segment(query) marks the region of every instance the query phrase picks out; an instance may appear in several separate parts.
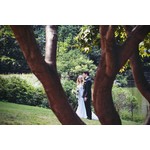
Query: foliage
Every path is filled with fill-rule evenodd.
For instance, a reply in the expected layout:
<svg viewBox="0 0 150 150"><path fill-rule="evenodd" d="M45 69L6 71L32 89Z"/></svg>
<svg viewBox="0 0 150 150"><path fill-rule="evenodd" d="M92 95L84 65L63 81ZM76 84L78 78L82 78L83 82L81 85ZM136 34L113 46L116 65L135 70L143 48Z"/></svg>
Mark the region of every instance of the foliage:
<svg viewBox="0 0 150 150"><path fill-rule="evenodd" d="M0 69L1 67L0 73L9 73L14 72L15 73L24 71L22 69L22 68L21 64L15 59L10 57L5 56L1 56L3 57L0 57Z"/></svg>
<svg viewBox="0 0 150 150"><path fill-rule="evenodd" d="M20 49L18 43L17 43L13 33L12 32L9 26L0 26L0 48L1 46L0 53L0 66L1 68L0 73L28 73L31 71L30 70L24 58L23 54ZM62 25L58 26L58 53L61 53L62 56L64 52L65 53L66 53L71 50L75 50L77 43L78 42L74 39L77 34L79 33L81 26L79 25L69 25L71 26L65 25ZM37 25L35 26L34 24L33 28L36 40L41 50L43 56L44 55L45 55L44 51L45 47L45 26ZM98 64L99 51L96 47L92 54L88 54L89 59L93 60L95 64ZM65 57L63 57L63 58L65 62ZM61 63L60 61L59 65ZM96 51L97 49L97 53Z"/></svg>
<svg viewBox="0 0 150 150"><path fill-rule="evenodd" d="M77 26L79 25L75 26L59 26L58 29L58 47L57 58L57 62L58 72L61 74L62 78L66 78L70 80L76 81L76 79L78 75L83 73L83 71L88 70L93 78L94 78L96 69L96 67L91 59L92 58L94 58L96 63L98 58L96 57L98 57L97 53L94 53L93 51L93 55L87 54L82 53L80 50L75 48L78 41L74 40L75 36L79 33L81 26Z"/></svg>
<svg viewBox="0 0 150 150"><path fill-rule="evenodd" d="M42 55L46 54L45 53L45 45L46 41L45 34L45 26L43 25L35 25L34 24L33 29L35 36L37 42L40 48Z"/></svg>
<svg viewBox="0 0 150 150"><path fill-rule="evenodd" d="M21 51L19 46L15 39L14 35L9 26L0 26L0 69L1 67L0 73L29 73L30 71L30 70L24 57L22 51ZM34 34L35 32L35 37L43 55L44 55L45 37L44 26L33 26Z"/></svg>
<svg viewBox="0 0 150 150"><path fill-rule="evenodd" d="M131 118L133 118L134 111L136 111L138 107L138 102L136 97L131 94L131 92L130 92L126 89L115 86L114 85L112 92L114 103L117 111L118 111L121 115L122 111L126 110L126 111L130 112Z"/></svg>
<svg viewBox="0 0 150 150"><path fill-rule="evenodd" d="M62 25L58 26L58 43L57 48L58 46L58 53L59 51L63 52L67 52L76 48L75 46L76 44L76 40L75 42L74 38L79 32L81 26L79 25Z"/></svg>
<svg viewBox="0 0 150 150"><path fill-rule="evenodd" d="M77 101L76 96L74 92L74 89L76 89L76 83L74 81L65 79L63 81L62 79L62 84L65 92L68 98L68 100L73 109L75 109L77 105Z"/></svg>
<svg viewBox="0 0 150 150"><path fill-rule="evenodd" d="M127 86L127 75L124 73L121 73L117 74L115 82L119 87L123 87Z"/></svg>
<svg viewBox="0 0 150 150"><path fill-rule="evenodd" d="M66 53L61 53L61 52L58 54L57 61L58 70L62 76L64 78L68 78L68 79L76 81L76 79L78 75L83 73L83 71L87 70L90 72L90 76L93 78L94 78L96 70L96 66L93 63L93 61L89 60L87 56L83 55L80 51L80 50L75 49L77 50L72 50Z"/></svg>
<svg viewBox="0 0 150 150"><path fill-rule="evenodd" d="M78 41L78 45L77 47L81 49L83 51L87 53L89 53L94 50L93 47L98 47L97 50L99 50L99 54L101 52L100 45L100 39L99 30L99 26L89 25L84 25L86 26L82 26L82 27L79 34L76 37L77 43ZM139 45L139 52L144 62L145 63L149 66L150 64L146 61L144 61L144 58L150 56L150 33L148 33L148 34L143 41ZM119 26L114 26L115 32L115 41L117 46L118 46L122 45L125 41L127 37L127 35L123 26L117 25ZM127 62L120 71L120 72L124 72L129 66L129 62ZM132 28L135 26L131 26ZM100 54L99 55L100 57Z"/></svg>
<svg viewBox="0 0 150 150"><path fill-rule="evenodd" d="M117 26L114 27L116 27L115 30L115 36L116 44L118 45L122 45L123 43L123 41L124 43L127 37L127 35L124 28L122 27L124 26L119 26L121 25Z"/></svg>
<svg viewBox="0 0 150 150"><path fill-rule="evenodd" d="M37 78L32 74L12 74L8 75L0 75L0 83L1 81L0 88L0 93L1 93L0 97L0 101L4 100L10 102L21 104L22 104L44 107L50 107L48 103L48 99L47 98L44 90L41 84ZM76 88L76 83L72 80L62 79L61 81L65 92L68 98L68 100L73 109L75 109L77 105L77 100L74 91Z"/></svg>
<svg viewBox="0 0 150 150"><path fill-rule="evenodd" d="M58 28L58 41L63 42L65 42L68 37L72 40L69 41L71 42L69 43L73 45L75 41L74 42L74 38L80 31L81 26L79 25L59 25Z"/></svg>
<svg viewBox="0 0 150 150"><path fill-rule="evenodd" d="M75 38L78 43L78 46L77 47L81 49L81 50L87 52L88 54L90 50L91 51L92 50L94 46L99 46L100 42L99 26L95 25L85 25L80 29L80 33L75 37L77 38Z"/></svg>
<svg viewBox="0 0 150 150"><path fill-rule="evenodd" d="M147 33L149 34L145 37L144 41L139 44L139 46L140 54L142 58L146 57L150 57L150 33Z"/></svg>
<svg viewBox="0 0 150 150"><path fill-rule="evenodd" d="M37 106L48 107L48 103L47 98L45 94L44 89L39 87L37 88L28 83L26 80L22 79L21 78L14 75L13 76L9 75L6 78L6 75L4 76L1 75L0 78L1 85L0 86L0 91L1 95L0 96L0 100L7 100L5 101L21 104L23 104Z"/></svg>
<svg viewBox="0 0 150 150"><path fill-rule="evenodd" d="M89 59L93 61L93 65L94 63L97 67L98 66L101 56L101 48L100 50L99 46L93 46L93 47L91 52L87 54L88 53L83 53L87 55Z"/></svg>
<svg viewBox="0 0 150 150"><path fill-rule="evenodd" d="M126 111L121 111L120 116L123 120L129 120L127 121L131 120L136 122L143 123L145 119L145 117L144 116L140 114L136 114L135 112L134 117L133 117L129 111L125 110Z"/></svg>
<svg viewBox="0 0 150 150"><path fill-rule="evenodd" d="M15 73L30 72L29 68L20 49L18 43L17 43L15 38L9 26L0 26L0 69L1 67L0 73Z"/></svg>

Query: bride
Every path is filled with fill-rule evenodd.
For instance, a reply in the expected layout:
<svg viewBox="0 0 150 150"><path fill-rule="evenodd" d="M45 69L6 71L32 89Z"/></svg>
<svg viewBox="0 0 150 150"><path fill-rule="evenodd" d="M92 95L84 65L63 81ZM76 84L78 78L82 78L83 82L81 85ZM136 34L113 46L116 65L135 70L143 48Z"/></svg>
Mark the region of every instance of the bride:
<svg viewBox="0 0 150 150"><path fill-rule="evenodd" d="M83 75L79 75L77 79L77 92L78 106L76 111L77 115L81 118L87 118L86 110L84 100L82 96L83 96L83 93L84 89L83 88L84 80L82 76ZM92 111L92 119L94 120L98 120L98 118Z"/></svg>

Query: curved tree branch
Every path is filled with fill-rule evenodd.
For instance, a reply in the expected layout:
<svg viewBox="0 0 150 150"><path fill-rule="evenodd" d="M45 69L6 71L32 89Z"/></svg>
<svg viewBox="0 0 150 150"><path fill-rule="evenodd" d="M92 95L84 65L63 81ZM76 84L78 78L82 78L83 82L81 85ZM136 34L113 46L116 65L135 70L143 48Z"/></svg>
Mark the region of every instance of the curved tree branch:
<svg viewBox="0 0 150 150"><path fill-rule="evenodd" d="M55 69L49 65L46 64L41 54L38 46L35 39L33 31L31 26L11 26L12 29L23 53L31 70L37 77L41 82L43 85L47 95L52 109L55 114L59 120L62 124L73 125L83 125L84 123L76 114L71 107L68 102L68 100L62 87L60 81L59 77ZM52 63L55 62L55 58L48 57L48 60L52 61ZM52 57L52 53L48 55Z"/></svg>

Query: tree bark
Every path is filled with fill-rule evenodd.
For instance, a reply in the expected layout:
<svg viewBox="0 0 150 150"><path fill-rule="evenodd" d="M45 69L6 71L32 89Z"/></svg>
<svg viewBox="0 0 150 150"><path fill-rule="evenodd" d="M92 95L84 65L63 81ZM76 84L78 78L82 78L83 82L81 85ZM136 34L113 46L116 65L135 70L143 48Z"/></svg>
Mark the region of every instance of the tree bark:
<svg viewBox="0 0 150 150"><path fill-rule="evenodd" d="M114 81L117 74L121 68L131 56L134 52L138 45L144 38L150 30L150 26L136 26L130 33L123 45L119 46L116 45L114 39L114 34L113 27L111 26L101 26L100 28L101 42L101 47L102 51L101 58L96 74L94 85L94 93L93 97L94 99L93 103L94 105L95 111L99 119L102 124L121 124L121 121L119 116L114 106L111 92L112 92L113 81Z"/></svg>
<svg viewBox="0 0 150 150"><path fill-rule="evenodd" d="M116 71L118 66L117 63L115 56L116 52L116 49L114 49L114 28L111 26L102 26L100 27L101 41L101 50L102 48L101 60L97 70L94 85L94 93L93 97L94 99L93 103L94 105L95 111L102 125L103 124L108 125L112 125L121 124L121 121L119 116L114 106L111 92L112 90L113 82L117 73Z"/></svg>
<svg viewBox="0 0 150 150"><path fill-rule="evenodd" d="M38 46L35 39L33 31L31 26L11 26L12 29L24 55L31 70L37 77L41 82L42 83L47 95L52 109L55 114L61 123L65 125L81 125L85 124L76 114L72 109L68 102L68 100L62 87L60 81L59 77L55 68L56 68L56 58L54 58L56 55L56 41L52 44L51 41L53 42L53 36L51 39L48 34L47 40L51 43L49 43L46 48L47 49L46 53L47 57L46 58L45 57L46 61L45 63L44 59L41 54ZM51 32L50 27L48 27L49 32Z"/></svg>

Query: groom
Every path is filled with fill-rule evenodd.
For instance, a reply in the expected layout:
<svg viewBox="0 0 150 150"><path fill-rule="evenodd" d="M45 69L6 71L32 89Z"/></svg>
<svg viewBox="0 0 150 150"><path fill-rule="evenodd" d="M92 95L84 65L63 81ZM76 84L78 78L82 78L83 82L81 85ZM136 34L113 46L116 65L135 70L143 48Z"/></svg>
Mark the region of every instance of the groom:
<svg viewBox="0 0 150 150"><path fill-rule="evenodd" d="M86 118L91 120L92 116L91 109L91 90L92 82L90 76L89 78L89 73L90 72L87 71L83 72L83 76L85 80L84 84L84 88L83 97L85 104L87 116L88 117Z"/></svg>

